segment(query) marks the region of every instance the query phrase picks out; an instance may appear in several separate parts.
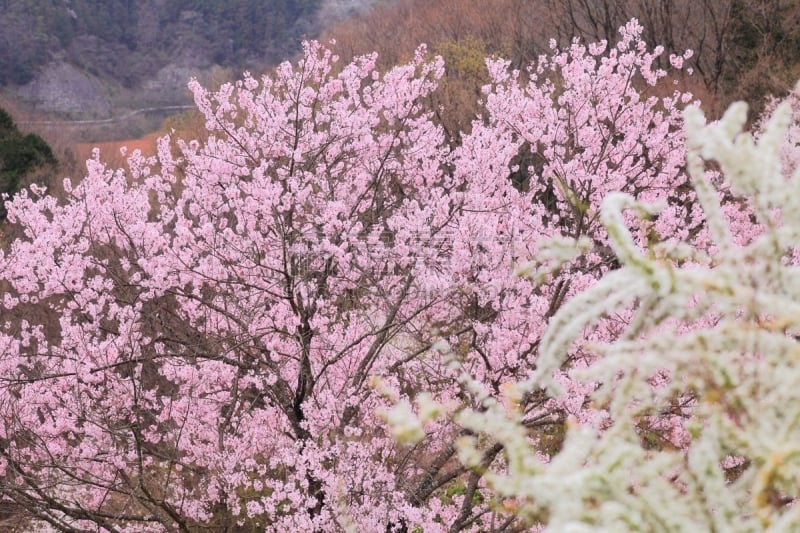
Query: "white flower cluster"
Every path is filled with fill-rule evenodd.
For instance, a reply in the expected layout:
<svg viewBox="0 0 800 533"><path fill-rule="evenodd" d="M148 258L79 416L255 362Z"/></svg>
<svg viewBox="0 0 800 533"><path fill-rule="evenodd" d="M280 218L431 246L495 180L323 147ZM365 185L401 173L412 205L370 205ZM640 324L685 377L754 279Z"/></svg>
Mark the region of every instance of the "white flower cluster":
<svg viewBox="0 0 800 533"><path fill-rule="evenodd" d="M800 380L800 271L796 247L800 241L800 171L787 178L781 169L780 150L792 115L788 105L779 106L757 141L744 131L747 106L735 103L720 121L709 125L696 107L686 111L688 167L706 218L710 245L699 249L665 244L655 253L637 248L622 215L624 209L648 216L656 210L622 194L612 194L603 203L602 218L622 266L564 305L552 319L540 348L536 370L529 380L514 386L515 399L544 388L554 397L564 393L556 376L565 369L576 383L598 384L591 405L608 413L602 427L570 419L560 451L550 457L542 456L524 423L523 409L510 410L486 394L480 409L451 411L452 418L474 436L485 435L504 446L505 462L501 468L487 470L481 463L484 438L466 437L459 441L459 457L465 464L484 472L484 481L504 508L548 532L631 531L800 531ZM616 310L633 310L623 334L606 344L582 346L597 356L582 368L568 369L567 352L597 323ZM710 177L722 173L727 191L745 198L760 231L740 245L720 204L719 188ZM666 419L686 436L681 446L654 445L642 436L642 419ZM405 421L401 426L421 432L421 427ZM652 385L656 376L667 376L658 388ZM680 416L667 417L680 402Z"/></svg>

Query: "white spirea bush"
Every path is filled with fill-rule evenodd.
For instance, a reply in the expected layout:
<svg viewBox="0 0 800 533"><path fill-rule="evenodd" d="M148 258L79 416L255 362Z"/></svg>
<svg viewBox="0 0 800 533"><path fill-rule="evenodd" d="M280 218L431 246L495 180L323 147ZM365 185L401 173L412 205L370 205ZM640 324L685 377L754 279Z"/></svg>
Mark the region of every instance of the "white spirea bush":
<svg viewBox="0 0 800 533"><path fill-rule="evenodd" d="M787 179L782 172L779 152L792 115L788 104L778 107L757 142L745 131L746 104L734 104L720 122L709 125L696 107L686 111L688 168L705 214L711 245L698 250L687 244L663 243L644 251L637 247L623 217L623 210L651 217L659 206L641 205L625 194L612 194L603 203L602 218L622 266L567 303L551 320L534 374L507 395L515 408L481 393L481 385L466 375L463 379L482 404L482 410L449 408L453 419L474 435L458 442L461 461L481 471L481 452L489 439L504 444L505 467L484 474L499 506L548 531L569 532L625 531L800 531L800 364L800 275L795 248L800 241L800 171ZM563 445L551 458L541 454L526 428L525 398L541 388L559 397L559 370L568 370L572 380L597 387L590 407L604 413L602 428L586 421L569 420ZM616 311L632 310L632 317L622 334L610 344L582 346L595 356L580 368L567 363L567 353L586 331ZM719 203L721 189L745 197L760 229L741 245ZM656 445L641 434L644 419L664 421L685 435L684 446ZM535 277L528 267L520 271Z"/></svg>

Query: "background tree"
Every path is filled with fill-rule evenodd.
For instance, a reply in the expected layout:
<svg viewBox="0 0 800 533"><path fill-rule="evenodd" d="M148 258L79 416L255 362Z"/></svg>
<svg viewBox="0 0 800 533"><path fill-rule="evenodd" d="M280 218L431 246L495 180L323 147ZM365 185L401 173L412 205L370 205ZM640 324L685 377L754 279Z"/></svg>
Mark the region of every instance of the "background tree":
<svg viewBox="0 0 800 533"><path fill-rule="evenodd" d="M40 167L47 166L52 171L56 164L56 160L49 146L41 137L33 133L22 134L17 128L8 112L0 108L0 194L12 196L18 191L32 171ZM4 205L0 210L0 220L5 219L6 213Z"/></svg>
<svg viewBox="0 0 800 533"><path fill-rule="evenodd" d="M338 51L344 58L374 50L379 51L388 65L409 54L419 42L427 42L436 53L446 54L439 44L480 42L487 55L496 54L511 60L512 67L521 69L548 50L548 38L553 37L565 48L575 37L587 42L616 40L617 29L633 17L640 21L646 41L664 46L666 52L656 60L658 67L668 68L670 54L681 55L688 48L695 52L690 64L695 76L676 76L684 88L700 96L710 113L719 113L732 101L743 97L754 103L754 118L758 116L765 95L785 96L798 76L797 23L800 12L796 2L780 0L722 0L652 2L644 0L495 0L488 11L483 4L458 0L402 0L384 5L328 28L323 38L336 38ZM476 93L484 79L475 79L471 91L460 91L457 102L442 96L444 121L466 108L478 112ZM451 74L448 70L443 87L449 87ZM464 83L456 74L455 86ZM455 130L466 129L463 120Z"/></svg>

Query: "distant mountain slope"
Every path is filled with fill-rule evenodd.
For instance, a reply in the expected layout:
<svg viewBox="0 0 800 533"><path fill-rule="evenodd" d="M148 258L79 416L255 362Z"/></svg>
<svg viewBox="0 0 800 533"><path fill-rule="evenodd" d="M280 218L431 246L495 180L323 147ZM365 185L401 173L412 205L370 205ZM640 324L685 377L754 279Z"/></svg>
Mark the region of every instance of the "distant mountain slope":
<svg viewBox="0 0 800 533"><path fill-rule="evenodd" d="M234 65L269 62L282 58L296 49L302 35L312 31L320 0L17 0L0 2L0 84L25 84L31 81L43 65L54 59L63 59L94 74L112 78L127 86L133 86L141 79L154 74L165 64L177 60L197 66L213 64Z"/></svg>
<svg viewBox="0 0 800 533"><path fill-rule="evenodd" d="M173 104L186 99L185 86L189 77L195 74L210 80L219 77L223 71L236 76L244 69L258 70L287 58L297 51L303 37L313 38L328 18L345 16L361 7L383 0L0 0L0 86L29 102L38 110L72 115L76 118L106 118L119 109Z"/></svg>

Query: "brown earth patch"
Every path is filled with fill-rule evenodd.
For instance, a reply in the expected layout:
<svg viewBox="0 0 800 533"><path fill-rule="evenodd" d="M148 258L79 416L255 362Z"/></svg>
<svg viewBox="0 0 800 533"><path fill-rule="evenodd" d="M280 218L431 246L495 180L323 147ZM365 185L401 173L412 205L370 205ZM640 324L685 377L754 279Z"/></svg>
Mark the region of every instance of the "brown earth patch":
<svg viewBox="0 0 800 533"><path fill-rule="evenodd" d="M156 155L156 146L158 137L162 136L164 132L152 132L140 138L94 143L80 143L75 145L75 152L77 160L82 162L92 157L93 148L99 148L101 161L113 168L124 166L128 156L135 150L140 150L144 156ZM123 147L127 147L127 155L123 156L120 151Z"/></svg>

